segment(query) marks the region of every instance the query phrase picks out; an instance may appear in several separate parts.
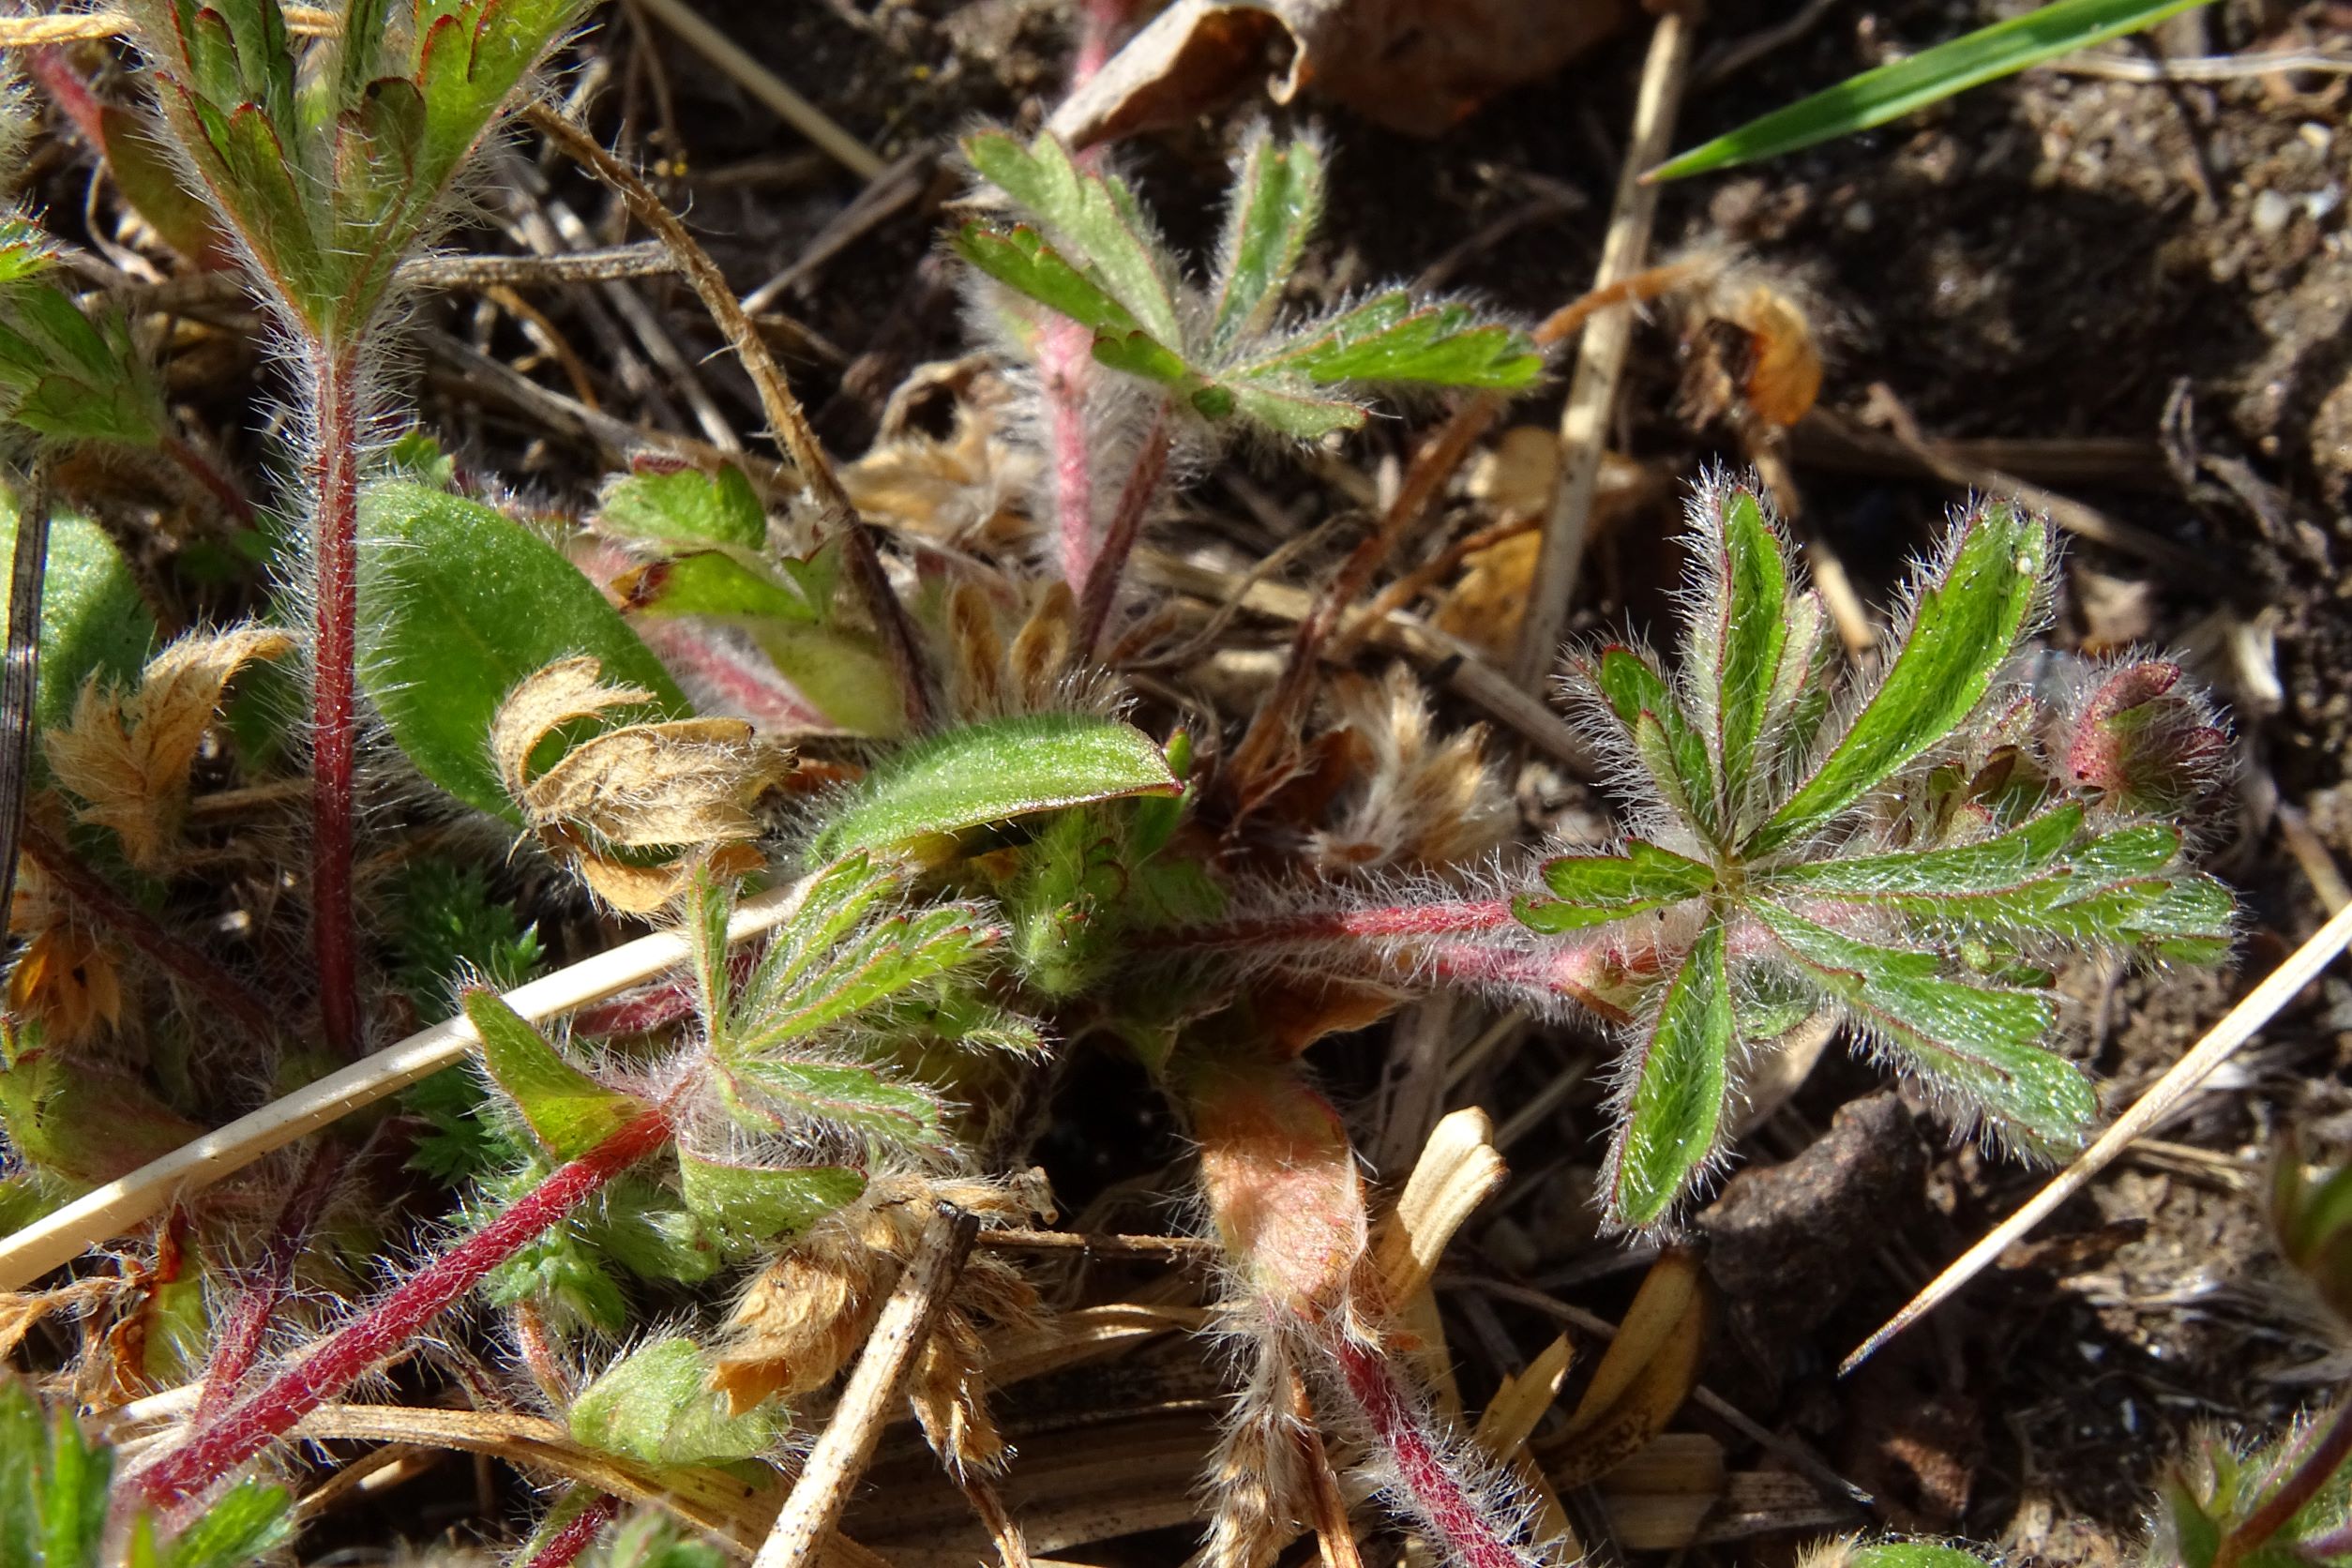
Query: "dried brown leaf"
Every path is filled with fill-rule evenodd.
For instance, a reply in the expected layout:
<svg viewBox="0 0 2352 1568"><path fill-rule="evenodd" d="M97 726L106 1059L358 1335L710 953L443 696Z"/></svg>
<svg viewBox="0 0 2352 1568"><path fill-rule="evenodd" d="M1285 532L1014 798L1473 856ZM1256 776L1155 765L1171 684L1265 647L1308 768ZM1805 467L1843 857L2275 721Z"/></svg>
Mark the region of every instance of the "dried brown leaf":
<svg viewBox="0 0 2352 1568"><path fill-rule="evenodd" d="M229 680L249 661L277 658L294 645L290 635L274 627L246 626L183 636L150 660L133 692L104 686L94 675L81 689L68 723L43 738L52 775L80 801L75 813L81 822L113 828L131 865L151 873L169 867L188 797L190 769Z"/></svg>

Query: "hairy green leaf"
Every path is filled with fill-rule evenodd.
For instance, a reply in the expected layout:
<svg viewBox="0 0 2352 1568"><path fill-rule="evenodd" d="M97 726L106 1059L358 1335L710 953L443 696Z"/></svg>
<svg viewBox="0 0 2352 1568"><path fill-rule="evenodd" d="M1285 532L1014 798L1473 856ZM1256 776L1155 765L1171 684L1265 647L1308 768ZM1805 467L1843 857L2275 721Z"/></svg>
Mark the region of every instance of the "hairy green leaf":
<svg viewBox="0 0 2352 1568"><path fill-rule="evenodd" d="M1368 415L1364 404L1338 397L1310 397L1277 388L1237 384L1217 388L1229 396L1235 412L1279 433L1303 442L1313 442L1334 432L1360 429Z"/></svg>
<svg viewBox="0 0 2352 1568"><path fill-rule="evenodd" d="M1668 984L1653 1028L1641 1047L1609 1167L1608 1203L1611 1222L1630 1229L1661 1220L1717 1146L1734 1035L1732 1000L1726 969L1725 933L1719 923L1710 923Z"/></svg>
<svg viewBox="0 0 2352 1568"><path fill-rule="evenodd" d="M1819 767L1756 834L1748 848L1758 852L1778 847L1844 811L1899 768L1956 730L1985 698L1997 674L2026 635L2042 595L2052 550L2047 525L2001 501L1980 503L1938 572L1919 587L1917 609L1900 652L1877 692Z"/></svg>
<svg viewBox="0 0 2352 1568"><path fill-rule="evenodd" d="M1128 329L1138 327L1164 345L1174 346L1182 340L1174 290L1157 238L1122 181L1077 165L1062 143L1048 133L1039 135L1027 149L1004 132L988 131L967 138L962 145L975 169L1037 218L1130 317Z"/></svg>
<svg viewBox="0 0 2352 1568"><path fill-rule="evenodd" d="M50 522L39 632L39 668L34 716L37 729L53 730L64 724L84 682L94 677L112 684L134 684L157 641L157 628L128 565L108 534L77 513L56 508ZM19 524L16 496L8 487L0 485L0 581L11 572ZM5 624L6 607L0 604L0 626Z"/></svg>
<svg viewBox="0 0 2352 1568"><path fill-rule="evenodd" d="M1713 807L1716 792L1705 738L1692 724L1662 675L1649 657L1621 644L1604 648L1586 675L1621 724L1680 814L1711 831L1715 825ZM1645 743L1645 716L1652 732Z"/></svg>
<svg viewBox="0 0 2352 1568"><path fill-rule="evenodd" d="M629 1096L609 1089L570 1064L543 1036L495 992L479 987L467 989L460 998L464 1012L481 1038L484 1063L498 1087L511 1099L539 1141L559 1159L571 1160L589 1153L641 1114L641 1108Z"/></svg>
<svg viewBox="0 0 2352 1568"><path fill-rule="evenodd" d="M788 996L780 992L746 997L740 1005L728 1047L731 1055L748 1058L854 1018L969 963L995 939L991 928L979 923L972 907L953 903L892 916L838 945L822 963L805 971Z"/></svg>
<svg viewBox="0 0 2352 1568"><path fill-rule="evenodd" d="M1543 374L1542 357L1523 335L1500 324L1484 323L1466 306L1457 303L1418 304L1410 290L1388 292L1310 329L1303 340L1225 372L1230 380L1266 381L1295 373L1319 385L1345 383L1388 383L1517 390L1530 386Z"/></svg>
<svg viewBox="0 0 2352 1568"><path fill-rule="evenodd" d="M1847 1568L1989 1568L1985 1560L1970 1553L1938 1542L1920 1540L1890 1540L1860 1544L1844 1559Z"/></svg>
<svg viewBox="0 0 2352 1568"><path fill-rule="evenodd" d="M1836 934L1767 900L1751 906L1788 956L1820 988L1845 1005L1851 1017L1922 1078L1998 1122L2009 1135L2029 1149L2045 1153L2077 1144L2096 1113L2096 1096L2078 1068L2043 1045L2057 1023L2056 1005L2043 994L1975 985L1942 977L1940 960L1931 953L1877 946Z"/></svg>
<svg viewBox="0 0 2352 1568"><path fill-rule="evenodd" d="M1749 123L1669 160L1647 174L1651 181L1671 180L1797 150L1829 139L1876 127L1982 83L2159 23L2206 0L2057 0L2044 6L1868 71Z"/></svg>
<svg viewBox="0 0 2352 1568"><path fill-rule="evenodd" d="M728 1414L728 1395L711 1389L709 1361L694 1341L679 1335L644 1344L597 1377L572 1403L567 1421L573 1439L588 1446L657 1466L701 1465L757 1457L782 1435L782 1414L771 1410L754 1410L737 1417Z"/></svg>
<svg viewBox="0 0 2352 1568"><path fill-rule="evenodd" d="M1693 617L1693 667L1704 692L1699 707L1710 722L1706 733L1722 790L1724 820L1728 823L1738 813L1756 761L1756 750L1779 678L1789 628L1788 574L1784 547L1756 493L1744 486L1722 491L1720 516L1710 520L1701 534L1712 557L1706 565L1707 593Z"/></svg>
<svg viewBox="0 0 2352 1568"><path fill-rule="evenodd" d="M761 1168L704 1158L681 1149L679 1158L682 1190L689 1209L713 1228L726 1246L746 1250L800 1234L838 1207L861 1196L867 1180L860 1171L839 1167Z"/></svg>
<svg viewBox="0 0 2352 1568"><path fill-rule="evenodd" d="M1638 839L1632 839L1621 855L1576 855L1557 857L1544 863L1543 877L1558 902L1522 898L1515 907L1515 917L1534 930L1553 934L1617 921L1707 893L1716 882L1712 867Z"/></svg>
<svg viewBox="0 0 2352 1568"><path fill-rule="evenodd" d="M294 1530L291 1500L283 1488L246 1480L205 1505L204 1512L173 1541L165 1557L166 1568L241 1568L265 1558L291 1540ZM51 1558L53 1567L62 1560Z"/></svg>
<svg viewBox="0 0 2352 1568"><path fill-rule="evenodd" d="M1182 791L1158 746L1131 725L1084 715L1045 714L984 721L918 742L875 768L814 843L815 853L833 858L853 851L897 848L931 836L954 833L1049 810L1136 795L1172 795Z"/></svg>
<svg viewBox="0 0 2352 1568"><path fill-rule="evenodd" d="M1024 225L1001 232L976 222L965 224L950 243L960 258L1014 292L1047 307L1096 333L1123 337L1143 332L1135 317L1100 281L1064 258L1036 231Z"/></svg>
<svg viewBox="0 0 2352 1568"><path fill-rule="evenodd" d="M737 1056L726 1067L736 1079L734 1099L752 1123L794 1130L811 1121L831 1124L888 1144L912 1148L932 1148L941 1142L941 1108L933 1096L919 1087L895 1079L879 1068L854 1063L797 1059L769 1050L755 1056Z"/></svg>
<svg viewBox="0 0 2352 1568"><path fill-rule="evenodd" d="M487 505L412 482L388 482L370 487L362 502L362 554L358 624L360 681L396 743L427 777L475 808L519 822L489 753L488 737L497 708L518 683L558 659L584 654L599 659L605 681L655 692L654 707L611 709L596 721L601 727L685 715L691 710L667 672L592 583L553 548Z"/></svg>
<svg viewBox="0 0 2352 1568"><path fill-rule="evenodd" d="M596 514L596 525L605 532L626 537L659 541L698 542L760 551L768 542L765 507L739 467L722 462L715 473L694 468L642 467L611 484L603 496Z"/></svg>
<svg viewBox="0 0 2352 1568"><path fill-rule="evenodd" d="M802 595L725 551L704 551L668 558L646 565L629 580L628 604L634 613L656 616L701 615L733 618L751 618L807 624L820 620L825 607L809 603Z"/></svg>
<svg viewBox="0 0 2352 1568"><path fill-rule="evenodd" d="M1320 219L1324 197L1324 165L1320 146L1309 138L1278 143L1261 129L1248 136L1229 201L1218 269L1221 283L1209 333L1212 352L1220 355L1267 324L1308 238Z"/></svg>

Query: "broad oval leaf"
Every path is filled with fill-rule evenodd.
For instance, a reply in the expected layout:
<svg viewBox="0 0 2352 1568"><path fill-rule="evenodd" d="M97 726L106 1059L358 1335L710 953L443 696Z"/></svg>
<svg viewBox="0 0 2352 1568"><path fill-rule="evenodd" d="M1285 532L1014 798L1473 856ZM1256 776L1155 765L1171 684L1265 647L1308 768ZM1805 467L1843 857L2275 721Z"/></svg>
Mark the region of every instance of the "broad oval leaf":
<svg viewBox="0 0 2352 1568"><path fill-rule="evenodd" d="M58 509L51 518L38 637L39 667L34 715L37 729L49 730L63 725L83 685L91 677L126 685L135 683L157 639L157 627L123 556L104 531L78 514ZM7 487L0 487L0 582L12 572L20 522L16 500ZM0 603L0 622L5 622L5 605Z"/></svg>
<svg viewBox="0 0 2352 1568"><path fill-rule="evenodd" d="M512 1101L538 1140L560 1160L571 1160L586 1154L643 1113L643 1108L629 1096L605 1087L571 1064L495 991L475 987L462 993L461 1005L480 1038L484 1063L501 1091Z"/></svg>
<svg viewBox="0 0 2352 1568"><path fill-rule="evenodd" d="M657 700L652 710L617 708L599 717L599 727L686 716L691 709L663 667L594 586L552 547L486 505L413 483L387 482L372 487L363 498L358 663L361 685L403 752L426 776L467 804L511 821L520 820L494 768L488 745L492 720L504 698L522 680L559 659L582 655L596 657L608 683L651 690Z"/></svg>
<svg viewBox="0 0 2352 1568"><path fill-rule="evenodd" d="M1654 1024L1632 1070L1631 1087L1607 1168L1607 1206L1611 1224L1626 1228L1647 1227L1663 1219L1718 1146L1734 1035L1732 997L1726 968L1725 932L1720 923L1711 922L1668 984Z"/></svg>
<svg viewBox="0 0 2352 1568"><path fill-rule="evenodd" d="M917 743L875 768L813 845L817 856L831 859L860 850L882 850L1046 811L1137 795L1176 795L1182 791L1160 748L1138 729L1121 722L1083 715L1051 714L1008 717L968 726Z"/></svg>
<svg viewBox="0 0 2352 1568"><path fill-rule="evenodd" d="M1998 672L2026 636L2041 600L2054 549L2047 525L2004 502L1980 503L1934 578L1919 586L1917 607L1900 653L1875 694L1817 769L1756 834L1748 847L1755 853L1775 849L1845 810L1910 761L1954 731L1983 701Z"/></svg>

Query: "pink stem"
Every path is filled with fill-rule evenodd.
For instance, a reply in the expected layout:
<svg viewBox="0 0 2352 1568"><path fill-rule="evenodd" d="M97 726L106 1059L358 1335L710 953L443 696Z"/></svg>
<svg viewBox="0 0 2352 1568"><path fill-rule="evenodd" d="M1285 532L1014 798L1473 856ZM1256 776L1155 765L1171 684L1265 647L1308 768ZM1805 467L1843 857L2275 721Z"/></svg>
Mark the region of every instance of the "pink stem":
<svg viewBox="0 0 2352 1568"><path fill-rule="evenodd" d="M567 1568L585 1551L618 1513L617 1500L609 1496L601 1496L589 1502L542 1542L536 1550L522 1563L521 1568Z"/></svg>
<svg viewBox="0 0 2352 1568"><path fill-rule="evenodd" d="M30 71L60 111L66 114L92 148L103 149L102 107L79 71L74 68L62 46L50 45L28 51Z"/></svg>
<svg viewBox="0 0 2352 1568"><path fill-rule="evenodd" d="M1172 437L1169 404L1164 399L1159 404L1134 463L1101 549L1085 573L1075 645L1083 657L1092 657L1109 617L1127 558L1135 545L1144 517L1160 490L1167 470ZM1074 590L1081 580L1073 579Z"/></svg>
<svg viewBox="0 0 2352 1568"><path fill-rule="evenodd" d="M311 369L317 386L317 450L311 465L315 487L315 630L312 721L313 768L313 940L324 1026L331 1045L346 1055L356 1055L360 1042L352 889L355 731L355 641L358 509L361 479L364 386L355 349L338 347L313 350Z"/></svg>
<svg viewBox="0 0 2352 1568"><path fill-rule="evenodd" d="M666 1140L672 1127L666 1109L649 1109L587 1153L567 1163L346 1324L278 1376L200 1428L136 1478L139 1494L150 1504L172 1508L200 1495L400 1349L489 1274Z"/></svg>
<svg viewBox="0 0 2352 1568"><path fill-rule="evenodd" d="M1074 320L1057 315L1049 317L1039 335L1037 350L1051 460L1058 547L1063 577L1075 593L1084 592L1095 557L1093 460L1086 424L1086 404L1092 369L1092 332Z"/></svg>
<svg viewBox="0 0 2352 1568"><path fill-rule="evenodd" d="M1315 912L1290 917L1239 921L1217 927L1198 927L1174 934L1173 940L1182 945L1251 947L1291 942L1439 937L1518 928L1510 904L1505 900L1464 900Z"/></svg>
<svg viewBox="0 0 2352 1568"><path fill-rule="evenodd" d="M1450 1463L1442 1440L1427 1425L1425 1416L1385 1357L1358 1341L1336 1335L1329 1348L1340 1369L1344 1384L1379 1449L1387 1456L1405 1503L1448 1548L1446 1556L1465 1568L1528 1568L1538 1560L1512 1539L1512 1533Z"/></svg>

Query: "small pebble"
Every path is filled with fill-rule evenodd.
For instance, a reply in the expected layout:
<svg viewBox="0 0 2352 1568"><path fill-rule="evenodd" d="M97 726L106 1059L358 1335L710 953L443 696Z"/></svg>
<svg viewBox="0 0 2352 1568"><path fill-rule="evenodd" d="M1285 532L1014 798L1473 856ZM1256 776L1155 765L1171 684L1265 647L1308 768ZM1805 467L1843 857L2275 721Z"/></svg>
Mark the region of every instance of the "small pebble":
<svg viewBox="0 0 2352 1568"><path fill-rule="evenodd" d="M2257 233L2267 236L2275 234L2284 227L2292 214L2292 204L2287 197L2276 190L2265 189L2256 196L2252 208L2252 225Z"/></svg>
<svg viewBox="0 0 2352 1568"><path fill-rule="evenodd" d="M1841 219L1845 228L1857 233L1870 232L1875 223L1875 214L1869 202L1858 200L1846 208Z"/></svg>
<svg viewBox="0 0 2352 1568"><path fill-rule="evenodd" d="M2323 189L2308 193L2302 200L2303 209L2314 222L2325 219L2342 204L2344 193L2341 185L2332 183Z"/></svg>

